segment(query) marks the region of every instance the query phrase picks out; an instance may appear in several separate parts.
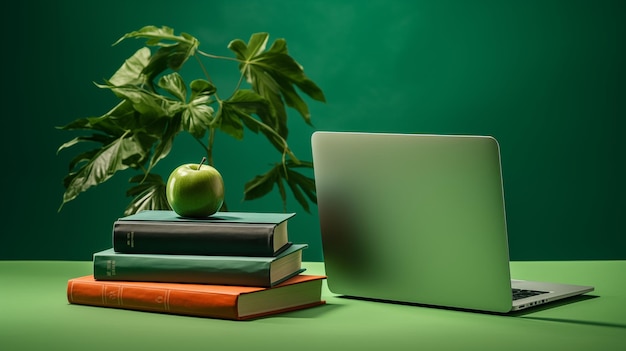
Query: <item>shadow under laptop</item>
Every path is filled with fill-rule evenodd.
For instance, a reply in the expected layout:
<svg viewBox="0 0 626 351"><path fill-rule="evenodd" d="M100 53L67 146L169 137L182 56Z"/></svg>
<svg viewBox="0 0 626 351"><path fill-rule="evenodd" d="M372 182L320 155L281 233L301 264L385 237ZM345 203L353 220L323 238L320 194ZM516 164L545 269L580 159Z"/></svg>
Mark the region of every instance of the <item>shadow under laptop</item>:
<svg viewBox="0 0 626 351"><path fill-rule="evenodd" d="M506 315L514 317L521 317L530 318L525 316L541 311L554 309L559 307L583 301L599 298L599 296L595 295L590 295L586 294L584 295L580 295L567 298L527 308L523 310L517 311L513 311L506 314Z"/></svg>
<svg viewBox="0 0 626 351"><path fill-rule="evenodd" d="M512 317L536 320L583 325L589 325L605 327L622 328L626 329L626 324L608 322L585 320L560 318L536 316L532 315L538 312L559 308L559 307L588 300L599 298L597 295L581 295L572 297L565 299L531 307L523 310L504 313L500 313L467 309L442 306L431 305L407 302L403 302L379 299L378 299L340 295L336 298L343 299L365 301L418 307L473 313L506 317Z"/></svg>
<svg viewBox="0 0 626 351"><path fill-rule="evenodd" d="M533 320L546 321L550 322L594 326L614 328L626 329L626 323L619 323L607 321L592 320L565 318L552 317L546 316L534 315L535 313L579 302L596 299L600 297L596 295L582 295L573 297L559 301L552 302L545 305L536 306L527 310L512 312L506 315L510 316Z"/></svg>
<svg viewBox="0 0 626 351"><path fill-rule="evenodd" d="M468 312L481 314L492 315L498 315L502 316L507 314L492 313L490 312L459 308L443 306L423 304L419 303L397 301L380 299L361 297L342 295L338 295L336 298L349 300L364 301L380 303L398 305L417 307L437 309L438 310L443 310L464 312Z"/></svg>

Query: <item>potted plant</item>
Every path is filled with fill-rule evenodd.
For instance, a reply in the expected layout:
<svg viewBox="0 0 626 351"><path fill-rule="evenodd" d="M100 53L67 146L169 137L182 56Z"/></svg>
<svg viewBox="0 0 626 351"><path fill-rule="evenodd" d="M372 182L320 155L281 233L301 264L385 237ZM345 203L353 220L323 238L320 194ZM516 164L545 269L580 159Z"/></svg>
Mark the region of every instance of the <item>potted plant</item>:
<svg viewBox="0 0 626 351"><path fill-rule="evenodd" d="M303 208L309 212L309 202L316 203L315 180L299 171L313 168L312 162L298 159L287 143L287 107L296 110L306 123L311 124L308 106L300 94L304 93L316 101L325 102L325 97L321 89L305 75L302 67L290 56L285 39L277 39L268 47L269 34L265 33L253 33L247 43L239 39L231 41L228 46L234 57L222 57L201 51L198 39L186 33L176 35L171 27L147 26L122 36L115 44L130 38L145 39L145 44L123 63L111 78L96 87L111 91L120 101L100 117L79 118L58 129L84 133L61 145L57 152L85 143L95 143L96 147L73 157L69 164L69 172L64 179L65 190L60 208L83 192L108 180L120 171L131 169L137 172L130 180L131 186L125 193L133 198L125 211L126 215L147 209L170 209L165 194L165 180L153 171L155 165L170 153L175 138L182 133L188 133L195 138L205 154L209 164L213 166L214 140L216 133L223 133L239 140L243 139L244 129L263 134L278 152L279 160L264 174L255 176L244 185L244 200L250 200L262 197L271 192L276 184L285 207L288 188ZM203 60L230 60L237 70L236 78L238 82L233 92L223 92L214 85ZM192 58L200 67L205 76L186 83L179 71Z"/></svg>

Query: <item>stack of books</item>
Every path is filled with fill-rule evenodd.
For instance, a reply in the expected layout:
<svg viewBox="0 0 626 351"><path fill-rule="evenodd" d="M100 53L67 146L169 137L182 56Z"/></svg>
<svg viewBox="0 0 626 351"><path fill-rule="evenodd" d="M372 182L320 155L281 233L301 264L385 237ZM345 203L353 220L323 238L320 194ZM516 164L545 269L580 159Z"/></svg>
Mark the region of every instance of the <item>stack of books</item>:
<svg viewBox="0 0 626 351"><path fill-rule="evenodd" d="M67 289L68 302L75 304L238 320L244 320L323 304L321 289L324 276L303 274L302 251L309 245L291 243L288 238L287 223L294 213L268 213L220 212L206 219L183 219L171 211L144 211L116 220L113 225L112 248L93 254L93 274L68 280Z"/></svg>

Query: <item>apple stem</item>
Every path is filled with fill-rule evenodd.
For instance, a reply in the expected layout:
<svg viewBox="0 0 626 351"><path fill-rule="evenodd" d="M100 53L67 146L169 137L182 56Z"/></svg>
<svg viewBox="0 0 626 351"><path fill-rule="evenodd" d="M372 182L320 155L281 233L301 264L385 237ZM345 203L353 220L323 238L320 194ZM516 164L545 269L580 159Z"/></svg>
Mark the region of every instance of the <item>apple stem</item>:
<svg viewBox="0 0 626 351"><path fill-rule="evenodd" d="M201 166L206 162L206 157L203 157L199 165L197 170L200 170Z"/></svg>

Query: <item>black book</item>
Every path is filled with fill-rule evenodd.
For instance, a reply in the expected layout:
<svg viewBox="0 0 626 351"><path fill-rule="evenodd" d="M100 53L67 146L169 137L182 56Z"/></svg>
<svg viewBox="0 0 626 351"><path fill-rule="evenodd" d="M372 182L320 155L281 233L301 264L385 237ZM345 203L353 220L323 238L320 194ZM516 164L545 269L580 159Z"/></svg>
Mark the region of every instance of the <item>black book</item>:
<svg viewBox="0 0 626 351"><path fill-rule="evenodd" d="M293 217L295 213L221 212L206 218L194 219L180 217L174 211L158 210L148 210L118 219L113 224L113 248L116 252L127 253L206 255L269 256L276 255L291 245L288 240L287 225L288 219Z"/></svg>

